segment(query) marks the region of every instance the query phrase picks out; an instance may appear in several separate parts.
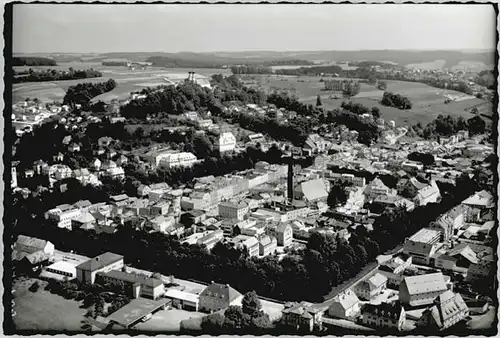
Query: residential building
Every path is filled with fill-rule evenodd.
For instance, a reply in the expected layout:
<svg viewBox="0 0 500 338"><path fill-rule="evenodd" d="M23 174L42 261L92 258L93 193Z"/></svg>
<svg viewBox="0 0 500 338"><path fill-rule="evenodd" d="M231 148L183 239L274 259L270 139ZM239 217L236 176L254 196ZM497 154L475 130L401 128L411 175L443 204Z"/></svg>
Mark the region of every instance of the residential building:
<svg viewBox="0 0 500 338"><path fill-rule="evenodd" d="M458 230L462 228L465 224L466 214L466 208L460 205L440 216L436 221L431 224L431 228L436 228L440 230L442 234L442 241L449 241L454 233L454 230Z"/></svg>
<svg viewBox="0 0 500 338"><path fill-rule="evenodd" d="M123 268L124 264L123 256L115 254L110 252L106 252L87 261L81 264L76 267L77 277L78 281L85 283L94 284L96 277L97 273L102 272L108 272L112 270L119 270Z"/></svg>
<svg viewBox="0 0 500 338"><path fill-rule="evenodd" d="M272 236L276 237L277 239L278 246L287 247L291 245L293 240L293 230L290 224L288 223L281 222L276 226L272 227L272 226L267 227L267 232Z"/></svg>
<svg viewBox="0 0 500 338"><path fill-rule="evenodd" d="M387 278L383 275L377 272L377 273L370 277L360 282L354 287L354 291L357 296L361 299L370 301L374 299L378 295L386 290L387 286Z"/></svg>
<svg viewBox="0 0 500 338"><path fill-rule="evenodd" d="M153 231L157 232L166 233L168 228L172 227L176 222L173 216L168 216L161 215L149 220L147 224Z"/></svg>
<svg viewBox="0 0 500 338"><path fill-rule="evenodd" d="M74 229L82 229L86 230L94 228L95 220L95 219L90 213L86 212L85 212L79 216L71 220L71 228Z"/></svg>
<svg viewBox="0 0 500 338"><path fill-rule="evenodd" d="M54 253L55 247L51 242L44 240L36 238L23 235L19 235L14 245L13 250L13 255L14 259L19 260L31 254L39 253L40 252L51 257Z"/></svg>
<svg viewBox="0 0 500 338"><path fill-rule="evenodd" d="M219 214L222 218L242 220L249 210L248 206L249 205L244 202L237 203L227 202L223 202L218 205Z"/></svg>
<svg viewBox="0 0 500 338"><path fill-rule="evenodd" d="M139 296L155 300L163 296L165 292L164 284L161 279L148 277L119 270L112 270L104 272L105 271L96 273L96 283L103 284L110 284L123 287L125 292L134 298L139 298Z"/></svg>
<svg viewBox="0 0 500 338"><path fill-rule="evenodd" d="M325 141L322 137L317 134L310 134L306 139L303 148L307 150L311 153L318 153L326 151L327 145L328 147L329 142Z"/></svg>
<svg viewBox="0 0 500 338"><path fill-rule="evenodd" d="M99 147L101 147L106 148L110 146L113 141L113 138L105 136L106 137L101 137L98 139L98 143Z"/></svg>
<svg viewBox="0 0 500 338"><path fill-rule="evenodd" d="M65 210L61 210L60 208L55 208L48 211L48 218L56 223L59 228L66 228L70 230L72 229L71 226L72 220L78 218L82 214L82 210L74 208L70 208Z"/></svg>
<svg viewBox="0 0 500 338"><path fill-rule="evenodd" d="M352 318L356 317L360 311L360 302L358 298L354 292L349 289L334 297L333 301L328 310L329 316L343 319Z"/></svg>
<svg viewBox="0 0 500 338"><path fill-rule="evenodd" d="M386 186L379 178L376 178L370 182L366 187L364 193L367 197L371 199L375 199L380 196L394 196L396 195L396 191Z"/></svg>
<svg viewBox="0 0 500 338"><path fill-rule="evenodd" d="M232 132L225 132L220 134L218 139L217 142L217 146L219 150L221 153L234 150L236 145L236 139Z"/></svg>
<svg viewBox="0 0 500 338"><path fill-rule="evenodd" d="M466 318L469 314L469 310L461 295L448 290L444 292L435 298L433 305L425 310L418 322L418 326L424 330L434 332L443 331L453 326Z"/></svg>
<svg viewBox="0 0 500 338"><path fill-rule="evenodd" d="M73 152L79 152L80 150L80 146L77 144L73 143L68 147L68 151Z"/></svg>
<svg viewBox="0 0 500 338"><path fill-rule="evenodd" d="M406 313L401 303L397 301L393 303L383 303L375 305L373 304L366 304L361 311L362 317L362 324L384 330L396 330L401 331L406 320Z"/></svg>
<svg viewBox="0 0 500 338"><path fill-rule="evenodd" d="M404 304L411 306L425 306L433 303L434 299L444 292L448 290L443 273L433 273L431 274L405 277L400 284L399 289L399 300Z"/></svg>
<svg viewBox="0 0 500 338"><path fill-rule="evenodd" d="M228 240L231 243L236 247L241 248L241 247L246 248L249 254L249 256L258 256L259 254L259 242L257 238L249 236L243 235L239 235L235 237Z"/></svg>
<svg viewBox="0 0 500 338"><path fill-rule="evenodd" d="M416 233L408 239L405 242L403 249L404 254L412 257L412 261L417 264L429 265L431 258L436 252L441 245L439 242L441 237L441 233L439 230L428 228L423 228Z"/></svg>
<svg viewBox="0 0 500 338"><path fill-rule="evenodd" d="M277 247L277 241L275 237L267 236L269 235L263 235L259 240L259 252L260 256L266 256L270 254L274 253Z"/></svg>
<svg viewBox="0 0 500 338"><path fill-rule="evenodd" d="M421 206L425 205L429 203L436 203L442 197L436 183L433 179L429 184L420 182L415 178L413 177L409 179L403 179L398 183L397 187L398 193L404 197L411 199L417 206Z"/></svg>
<svg viewBox="0 0 500 338"><path fill-rule="evenodd" d="M186 167L191 167L197 160L196 156L191 153L187 152L182 152L180 153L173 153L167 154L159 161L159 166L163 166L167 168Z"/></svg>
<svg viewBox="0 0 500 338"><path fill-rule="evenodd" d="M292 327L297 330L303 331L307 331L311 332L316 327L322 327L322 321L323 313L327 310L322 308L306 302L298 303L291 303L286 303L282 312L282 323L287 326Z"/></svg>
<svg viewBox="0 0 500 338"><path fill-rule="evenodd" d="M210 313L226 309L227 308L232 305L241 305L241 301L243 297L243 295L233 288L227 284L221 284L213 282L209 285L200 293L198 306L200 311Z"/></svg>
<svg viewBox="0 0 500 338"><path fill-rule="evenodd" d="M373 202L374 203L387 207L391 207L395 208L400 207L404 208L407 211L412 211L415 207L415 203L412 201L403 197L399 196L394 196L380 195L374 199Z"/></svg>

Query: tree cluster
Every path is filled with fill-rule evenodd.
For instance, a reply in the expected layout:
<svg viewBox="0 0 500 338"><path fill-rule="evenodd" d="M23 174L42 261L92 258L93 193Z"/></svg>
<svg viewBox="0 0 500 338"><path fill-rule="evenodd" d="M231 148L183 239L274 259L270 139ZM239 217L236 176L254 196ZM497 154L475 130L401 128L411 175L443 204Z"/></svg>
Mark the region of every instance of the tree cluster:
<svg viewBox="0 0 500 338"><path fill-rule="evenodd" d="M88 109L89 107L90 100L95 97L104 93L111 91L115 88L117 84L113 79L109 79L109 80L105 82L95 83L80 83L76 85L69 87L63 100L63 104L67 104L73 106L77 104L83 105L84 109Z"/></svg>
<svg viewBox="0 0 500 338"><path fill-rule="evenodd" d="M357 95L360 91L360 83L357 81L347 81L343 90L343 95L349 98Z"/></svg>
<svg viewBox="0 0 500 338"><path fill-rule="evenodd" d="M394 94L390 92L384 92L382 100L381 99L381 104L386 106L393 107L397 108L401 110L407 110L412 108L412 104L410 100L406 97L403 96L399 94Z"/></svg>
<svg viewBox="0 0 500 338"><path fill-rule="evenodd" d="M439 136L449 136L455 134L461 130L467 130L471 136L473 135L485 133L487 129L485 120L478 115L466 120L462 117L458 117L450 115L444 116L440 114L437 118L425 126L422 133L423 137L429 139Z"/></svg>
<svg viewBox="0 0 500 338"><path fill-rule="evenodd" d="M230 67L231 72L236 75L243 74L272 74L274 73L272 68L268 66L250 65L236 65Z"/></svg>
<svg viewBox="0 0 500 338"><path fill-rule="evenodd" d="M273 66L292 65L314 65L314 62L305 60L295 59L279 59L281 60L277 60L267 61L262 64L265 66Z"/></svg>
<svg viewBox="0 0 500 338"><path fill-rule="evenodd" d="M219 312L203 317L201 327L204 333L216 335L223 334L238 334L242 332L257 335L267 333L273 326L267 314L261 309L262 307L255 291L250 291L245 294L242 301L242 306L231 306L225 310L223 314Z"/></svg>
<svg viewBox="0 0 500 338"><path fill-rule="evenodd" d="M12 66L57 66L55 60L47 58L41 57L13 57L12 60Z"/></svg>
<svg viewBox="0 0 500 338"><path fill-rule="evenodd" d="M70 67L68 71L63 71L54 69L40 70L35 70L29 69L27 75L15 76L12 83L35 82L53 81L70 80L101 77L102 77L102 73L94 69L76 70Z"/></svg>
<svg viewBox="0 0 500 338"><path fill-rule="evenodd" d="M348 194L347 189L351 184L347 182L336 182L332 184L331 185L330 191L327 199L327 203L330 208L334 208L338 206L338 205L342 205L345 204L348 198Z"/></svg>
<svg viewBox="0 0 500 338"><path fill-rule="evenodd" d="M409 160L419 162L427 166L433 165L435 161L434 157L432 154L428 153L412 152L407 157Z"/></svg>
<svg viewBox="0 0 500 338"><path fill-rule="evenodd" d="M312 76L320 74L343 74L341 66L331 65L329 66L322 66L302 67L295 69L276 69L274 73L281 75L286 75L301 76L312 75Z"/></svg>

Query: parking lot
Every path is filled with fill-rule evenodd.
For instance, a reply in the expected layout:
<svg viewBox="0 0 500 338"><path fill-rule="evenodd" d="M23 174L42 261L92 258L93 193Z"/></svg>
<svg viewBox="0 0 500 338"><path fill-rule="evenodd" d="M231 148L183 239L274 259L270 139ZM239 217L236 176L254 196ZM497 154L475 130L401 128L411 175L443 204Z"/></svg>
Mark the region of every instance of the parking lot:
<svg viewBox="0 0 500 338"><path fill-rule="evenodd" d="M186 320L193 318L200 318L204 316L204 313L187 311L173 308L169 310L162 310L155 313L151 318L151 319L145 322L141 322L133 327L136 330L143 331L166 332L176 332L180 331L180 325L181 321Z"/></svg>

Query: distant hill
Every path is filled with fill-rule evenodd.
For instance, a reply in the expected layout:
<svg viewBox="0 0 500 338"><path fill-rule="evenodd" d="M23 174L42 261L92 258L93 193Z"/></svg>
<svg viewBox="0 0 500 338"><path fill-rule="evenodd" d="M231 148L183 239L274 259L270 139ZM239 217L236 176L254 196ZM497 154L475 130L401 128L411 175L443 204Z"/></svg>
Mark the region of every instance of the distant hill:
<svg viewBox="0 0 500 338"><path fill-rule="evenodd" d="M15 66L56 66L57 64L55 60L47 58L41 57L13 57L12 60L12 65Z"/></svg>
<svg viewBox="0 0 500 338"><path fill-rule="evenodd" d="M493 51L424 51L402 50L363 50L361 51L259 51L197 53L191 52L168 53L162 52L139 52L135 53L123 52L118 52L98 54L76 54L72 53L46 54L33 54L28 56L35 56L50 57L57 62L74 61L82 60L99 62L105 59L113 59L124 58L133 62L142 61L153 62L157 65L172 67L198 67L203 68L208 67L212 68L224 65L228 66L242 64L263 64L280 63L281 59L286 65L295 60L301 60L305 62L329 62L333 61L360 62L366 61L375 62L393 62L400 66L405 66L410 64L429 63L439 60L445 60L446 62L443 67L448 68L458 65L461 61L472 62L481 62L487 65L495 65L495 56Z"/></svg>

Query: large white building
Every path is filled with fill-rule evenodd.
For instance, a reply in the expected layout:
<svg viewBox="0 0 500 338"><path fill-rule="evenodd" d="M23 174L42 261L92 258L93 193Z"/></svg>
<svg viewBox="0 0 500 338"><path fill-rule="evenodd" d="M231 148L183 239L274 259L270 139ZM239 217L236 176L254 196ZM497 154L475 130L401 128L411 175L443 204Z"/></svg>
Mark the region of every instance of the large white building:
<svg viewBox="0 0 500 338"><path fill-rule="evenodd" d="M180 153L173 153L165 154L160 158L159 162L159 166L163 166L167 168L186 167L191 167L198 160L194 154L187 152L182 152ZM158 161L158 157L157 160Z"/></svg>
<svg viewBox="0 0 500 338"><path fill-rule="evenodd" d="M236 145L236 139L232 132L225 132L220 134L218 140L217 145L220 153L234 150Z"/></svg>

